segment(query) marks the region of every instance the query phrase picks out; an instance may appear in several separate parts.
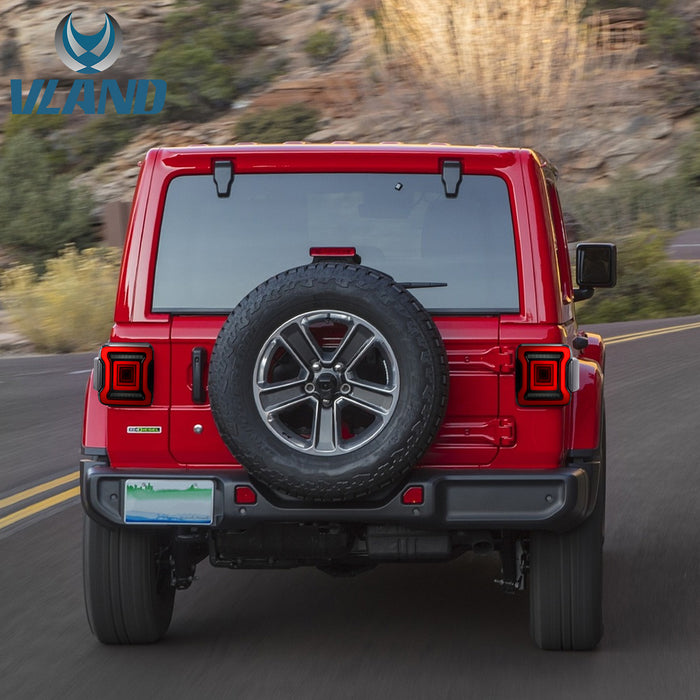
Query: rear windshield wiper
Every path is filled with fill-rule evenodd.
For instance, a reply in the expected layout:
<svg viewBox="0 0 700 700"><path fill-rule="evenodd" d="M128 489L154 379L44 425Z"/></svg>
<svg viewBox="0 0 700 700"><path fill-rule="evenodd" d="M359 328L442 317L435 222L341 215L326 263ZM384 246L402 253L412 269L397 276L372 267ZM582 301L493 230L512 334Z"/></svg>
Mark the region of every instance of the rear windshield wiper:
<svg viewBox="0 0 700 700"><path fill-rule="evenodd" d="M446 282L399 282L400 285L408 289L419 288L444 287L448 286Z"/></svg>

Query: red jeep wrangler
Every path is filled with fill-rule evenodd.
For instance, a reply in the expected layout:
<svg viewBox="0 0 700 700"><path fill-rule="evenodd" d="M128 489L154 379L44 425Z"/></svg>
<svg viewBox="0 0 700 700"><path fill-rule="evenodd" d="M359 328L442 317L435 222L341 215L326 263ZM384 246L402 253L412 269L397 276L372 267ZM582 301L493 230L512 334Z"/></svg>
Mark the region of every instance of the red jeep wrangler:
<svg viewBox="0 0 700 700"><path fill-rule="evenodd" d="M278 568L312 565L334 575L352 575L384 562L443 562L466 552L500 552L503 570L499 583L509 593L529 588L532 640L545 649L591 649L602 635L601 572L605 492L603 382L604 352L601 337L576 330L573 302L615 282L615 248L603 243L577 247L577 290L573 287L565 232L552 168L532 150L407 145L286 144L151 150L142 165L128 228L111 339L97 356L86 394L83 437L84 579L87 613L93 632L104 643L144 643L162 638L170 622L176 589L191 585L197 563L208 557L213 567Z"/></svg>

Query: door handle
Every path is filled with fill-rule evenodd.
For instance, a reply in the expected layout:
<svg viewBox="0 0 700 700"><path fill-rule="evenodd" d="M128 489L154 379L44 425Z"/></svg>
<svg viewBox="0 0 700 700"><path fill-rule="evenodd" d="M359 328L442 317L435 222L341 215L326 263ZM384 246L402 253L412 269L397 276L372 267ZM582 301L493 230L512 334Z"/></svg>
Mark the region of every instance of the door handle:
<svg viewBox="0 0 700 700"><path fill-rule="evenodd" d="M206 349L202 347L195 347L192 351L192 399L193 403L200 404L206 403L206 393L203 381L204 373L204 366L206 359Z"/></svg>

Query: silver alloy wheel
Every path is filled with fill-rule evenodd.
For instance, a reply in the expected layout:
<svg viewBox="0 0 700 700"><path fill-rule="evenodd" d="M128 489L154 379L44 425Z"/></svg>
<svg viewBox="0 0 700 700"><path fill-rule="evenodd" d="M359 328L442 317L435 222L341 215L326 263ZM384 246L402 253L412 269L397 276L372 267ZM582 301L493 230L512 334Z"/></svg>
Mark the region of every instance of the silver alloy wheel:
<svg viewBox="0 0 700 700"><path fill-rule="evenodd" d="M265 425L285 444L305 453L322 456L347 453L360 448L376 436L387 424L396 407L399 394L399 369L393 350L379 330L366 320L351 313L332 310L316 310L295 316L275 330L266 341L256 359L253 383L256 406Z"/></svg>

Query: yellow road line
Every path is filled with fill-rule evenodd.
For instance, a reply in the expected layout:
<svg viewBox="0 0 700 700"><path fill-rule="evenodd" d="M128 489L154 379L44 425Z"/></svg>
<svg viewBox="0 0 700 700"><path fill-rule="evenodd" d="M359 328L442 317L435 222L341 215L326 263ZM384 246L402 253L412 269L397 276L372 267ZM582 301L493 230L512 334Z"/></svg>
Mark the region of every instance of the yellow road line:
<svg viewBox="0 0 700 700"><path fill-rule="evenodd" d="M700 328L700 322L696 322L683 325L654 329L605 338L605 345L609 345L624 342L678 332L691 329Z"/></svg>
<svg viewBox="0 0 700 700"><path fill-rule="evenodd" d="M26 490L17 493L13 495L0 500L0 510L14 504L30 498L41 493L51 490L59 486L69 483L78 479L80 475L78 470L67 475L55 479Z"/></svg>
<svg viewBox="0 0 700 700"><path fill-rule="evenodd" d="M676 326L664 327L656 329L649 329L645 331L638 331L608 338L608 340L616 340L648 333L654 333L671 331L676 330L683 330L700 326L700 321L698 322L693 322Z"/></svg>
<svg viewBox="0 0 700 700"><path fill-rule="evenodd" d="M28 517L68 500L79 495L81 487L77 486L73 488L50 497L30 506L23 508L0 519L0 530Z"/></svg>

